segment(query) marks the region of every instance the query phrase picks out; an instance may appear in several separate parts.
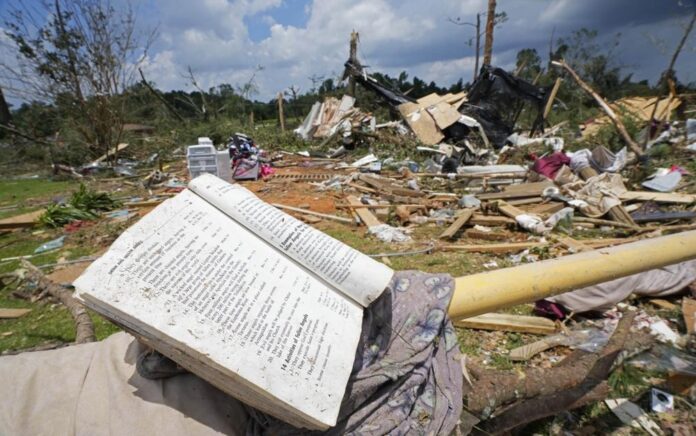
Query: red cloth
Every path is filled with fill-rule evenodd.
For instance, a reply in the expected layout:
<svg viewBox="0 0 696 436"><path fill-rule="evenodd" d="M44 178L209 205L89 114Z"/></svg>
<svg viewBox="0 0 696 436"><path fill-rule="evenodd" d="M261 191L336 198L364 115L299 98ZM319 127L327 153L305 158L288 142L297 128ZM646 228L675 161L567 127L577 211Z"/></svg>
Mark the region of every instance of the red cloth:
<svg viewBox="0 0 696 436"><path fill-rule="evenodd" d="M569 165L571 160L564 152L556 152L552 154L536 160L533 165L532 169L536 172L545 176L552 180L560 168L564 165Z"/></svg>

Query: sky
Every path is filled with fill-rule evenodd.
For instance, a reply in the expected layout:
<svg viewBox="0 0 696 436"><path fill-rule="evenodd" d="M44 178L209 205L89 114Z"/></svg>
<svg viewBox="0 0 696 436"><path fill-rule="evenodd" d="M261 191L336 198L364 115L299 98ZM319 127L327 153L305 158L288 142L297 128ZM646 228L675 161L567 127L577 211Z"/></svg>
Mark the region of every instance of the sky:
<svg viewBox="0 0 696 436"><path fill-rule="evenodd" d="M459 18L463 21L475 21L476 12L485 12L487 0L132 0L142 29L158 29L158 36L147 57L143 68L148 78L161 89L193 89L183 76L190 66L201 86L207 88L223 83L238 85L246 83L259 65L264 68L256 74L259 93L255 98L266 101L290 86L299 87L302 93L312 87L311 77L338 78L348 57L349 32L356 30L360 35L358 59L372 70L396 76L401 71L444 86L463 78L465 82L472 78L474 59L473 48L466 43L474 34L474 27L454 25L449 19ZM550 36L563 37L582 27L597 30L603 43L609 44L619 34L620 45L614 51L618 63L625 66L635 79L655 81L666 67L670 57L696 4L696 0L498 0L498 11L506 11L509 20L495 30L493 65L509 69L514 68L516 52L524 48L536 48L546 63ZM690 38L676 66L679 79L684 82L696 82L696 31ZM6 10L8 0L0 0L0 15ZM124 4L119 0L113 0L114 4Z"/></svg>

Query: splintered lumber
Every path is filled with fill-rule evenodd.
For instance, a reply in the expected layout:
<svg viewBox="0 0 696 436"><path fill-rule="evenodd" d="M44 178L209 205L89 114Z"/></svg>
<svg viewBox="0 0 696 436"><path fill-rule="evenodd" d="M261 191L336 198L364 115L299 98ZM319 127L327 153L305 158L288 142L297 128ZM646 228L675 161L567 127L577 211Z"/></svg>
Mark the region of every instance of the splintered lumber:
<svg viewBox="0 0 696 436"><path fill-rule="evenodd" d="M490 231L485 231L474 229L469 229L465 231L465 237L472 239L477 239L497 241L505 240L509 238L508 234Z"/></svg>
<svg viewBox="0 0 696 436"><path fill-rule="evenodd" d="M362 205L361 201L355 196L348 196L347 200L350 206L355 206L356 208L354 209L355 213L359 216L360 220L369 228L381 225L381 223L378 219L369 209L356 207Z"/></svg>
<svg viewBox="0 0 696 436"><path fill-rule="evenodd" d="M637 226L617 221L613 221L595 218L573 216L573 223L587 223L606 226L611 226L623 228L633 229L637 229Z"/></svg>
<svg viewBox="0 0 696 436"><path fill-rule="evenodd" d="M31 309L9 308L0 308L0 319L13 319L18 318L26 314L31 311Z"/></svg>
<svg viewBox="0 0 696 436"><path fill-rule="evenodd" d="M493 312L506 307L529 302L581 288L696 258L696 230L694 230L630 243L566 256L560 258L527 264L460 277L455 279L455 291L449 307L450 316L454 319L470 317L485 313Z"/></svg>
<svg viewBox="0 0 696 436"><path fill-rule="evenodd" d="M549 319L538 317L507 314L489 313L473 317L454 321L455 326L474 329L491 330L507 331L540 334L548 334L555 333L557 329L556 324Z"/></svg>
<svg viewBox="0 0 696 436"><path fill-rule="evenodd" d="M544 246L546 243L536 242L520 242L516 243L503 243L474 245L445 245L440 248L446 251L458 251L482 253L494 253L498 254L505 253L516 253L527 249Z"/></svg>
<svg viewBox="0 0 696 436"><path fill-rule="evenodd" d="M696 195L673 193L665 193L646 191L627 191L619 194L619 198L623 201L630 201L634 200L641 201L652 201L660 203L666 203L689 204L696 202Z"/></svg>
<svg viewBox="0 0 696 436"><path fill-rule="evenodd" d="M42 210L35 211L0 220L0 229L16 229L27 228L35 226L40 218L44 211Z"/></svg>
<svg viewBox="0 0 696 436"><path fill-rule="evenodd" d="M471 225L497 226L503 226L505 225L516 224L515 220L505 216L487 215L475 213L470 220Z"/></svg>
<svg viewBox="0 0 696 436"><path fill-rule="evenodd" d="M551 215L561 210L566 206L561 202L549 202L547 203L538 204L524 208L528 213L540 215ZM507 203L514 206L512 202Z"/></svg>
<svg viewBox="0 0 696 436"><path fill-rule="evenodd" d="M491 200L515 198L536 197L540 197L546 188L555 186L553 182L549 181L543 181L541 182L527 183L507 186L502 192L476 194L476 197L481 200Z"/></svg>
<svg viewBox="0 0 696 436"><path fill-rule="evenodd" d="M696 330L696 300L689 298L685 297L682 301L682 312L684 319L686 328L688 333L691 334Z"/></svg>
<svg viewBox="0 0 696 436"><path fill-rule="evenodd" d="M348 218L340 217L333 215L325 214L305 209L298 208L284 205L275 203L271 204L277 208L291 211L300 213L306 215L310 215L345 223L351 224L354 222Z"/></svg>
<svg viewBox="0 0 696 436"><path fill-rule="evenodd" d="M497 207L499 212L510 218L514 219L518 216L528 214L523 210L511 205L506 202L501 200L497 202Z"/></svg>
<svg viewBox="0 0 696 436"><path fill-rule="evenodd" d="M466 209L459 212L455 221L438 237L441 239L450 238L454 237L461 227L462 227L469 221L473 214L473 209Z"/></svg>
<svg viewBox="0 0 696 436"><path fill-rule="evenodd" d="M576 240L568 236L551 236L551 238L555 240L568 249L574 252L578 252L589 251L593 249L593 248L589 246L582 242Z"/></svg>

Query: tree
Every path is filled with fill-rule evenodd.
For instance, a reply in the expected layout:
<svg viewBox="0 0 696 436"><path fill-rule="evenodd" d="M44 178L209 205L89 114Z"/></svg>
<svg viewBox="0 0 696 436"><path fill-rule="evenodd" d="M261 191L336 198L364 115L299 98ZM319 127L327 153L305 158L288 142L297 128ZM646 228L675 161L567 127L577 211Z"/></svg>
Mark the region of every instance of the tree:
<svg viewBox="0 0 696 436"><path fill-rule="evenodd" d="M135 74L145 58L147 51L156 33L139 33L134 13L130 6L116 8L107 0L55 0L29 5L24 2L11 6L9 16L5 18L6 34L14 42L15 58L0 60L0 79L13 85L8 89L15 96L28 100L36 100L55 104L95 155L104 153L121 138L125 111L124 100L118 96L136 81Z"/></svg>
<svg viewBox="0 0 696 436"><path fill-rule="evenodd" d="M536 49L530 48L519 50L516 57L516 70L519 71L518 76L532 81L541 71L541 63L542 61Z"/></svg>

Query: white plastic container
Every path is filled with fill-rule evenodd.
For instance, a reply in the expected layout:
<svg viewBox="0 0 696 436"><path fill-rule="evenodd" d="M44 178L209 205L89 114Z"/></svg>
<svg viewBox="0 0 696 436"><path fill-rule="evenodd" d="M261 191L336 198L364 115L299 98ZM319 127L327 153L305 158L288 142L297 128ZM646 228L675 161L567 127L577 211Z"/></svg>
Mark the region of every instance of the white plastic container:
<svg viewBox="0 0 696 436"><path fill-rule="evenodd" d="M231 163L230 155L228 150L217 151L217 172L218 177L224 180L229 182L232 178Z"/></svg>
<svg viewBox="0 0 696 436"><path fill-rule="evenodd" d="M187 147L187 157L193 156L206 155L215 155L216 151L214 147L211 142L211 144L197 145L191 145Z"/></svg>

